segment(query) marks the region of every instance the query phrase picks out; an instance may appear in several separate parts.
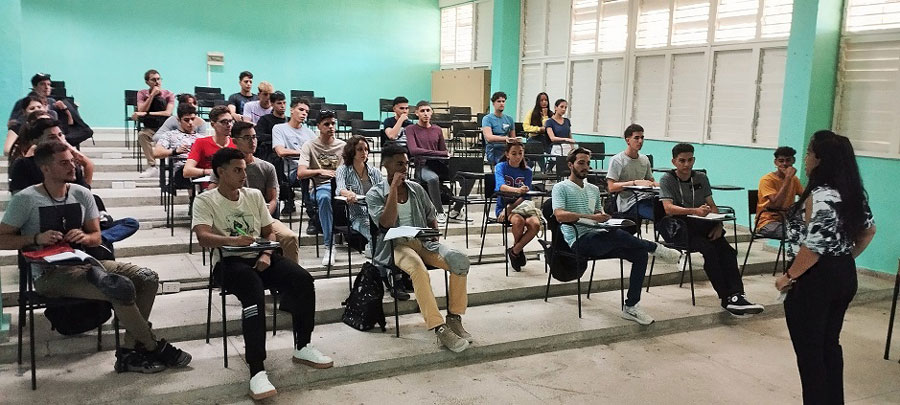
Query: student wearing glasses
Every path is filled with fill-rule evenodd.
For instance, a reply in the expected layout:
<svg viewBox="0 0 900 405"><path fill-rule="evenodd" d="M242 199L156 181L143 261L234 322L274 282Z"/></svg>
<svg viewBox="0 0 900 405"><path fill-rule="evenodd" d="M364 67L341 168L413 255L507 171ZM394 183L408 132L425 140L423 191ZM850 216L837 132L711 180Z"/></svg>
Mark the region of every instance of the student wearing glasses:
<svg viewBox="0 0 900 405"><path fill-rule="evenodd" d="M796 150L790 147L784 146L776 149L774 153L776 170L763 176L759 183L758 191L757 216L757 233L767 237L780 238L784 236L783 216L779 211L785 211L792 205L796 198L802 194L804 190L796 174L797 170L794 166Z"/></svg>
<svg viewBox="0 0 900 405"><path fill-rule="evenodd" d="M314 197L318 209L319 219L325 246L322 263L325 266L333 265L335 261L333 253L332 226L333 221L331 203L331 179L335 177L337 168L342 164L342 158L345 142L335 138L336 121L334 111L320 111L317 123L319 136L303 144L299 158L297 174L300 179L312 179L314 190Z"/></svg>
<svg viewBox="0 0 900 405"><path fill-rule="evenodd" d="M226 106L216 106L211 109L209 113L209 118L214 130L214 135L197 139L191 149L186 162L183 172L183 178L195 178L212 174L212 157L215 152L222 148L230 147L234 148L235 146L230 136L232 127L234 122Z"/></svg>

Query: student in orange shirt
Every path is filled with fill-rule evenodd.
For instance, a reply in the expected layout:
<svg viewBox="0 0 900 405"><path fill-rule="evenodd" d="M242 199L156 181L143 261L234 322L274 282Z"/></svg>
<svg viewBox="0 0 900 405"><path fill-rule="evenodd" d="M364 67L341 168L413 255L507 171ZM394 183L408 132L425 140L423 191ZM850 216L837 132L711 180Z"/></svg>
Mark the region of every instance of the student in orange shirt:
<svg viewBox="0 0 900 405"><path fill-rule="evenodd" d="M774 153L774 162L777 170L763 176L759 183L758 191L757 218L757 232L767 237L780 238L784 236L784 228L782 220L782 216L779 212L767 211L767 209L786 211L794 202L797 196L802 194L804 189L796 175L797 170L794 166L796 150L790 147L783 146L776 149Z"/></svg>

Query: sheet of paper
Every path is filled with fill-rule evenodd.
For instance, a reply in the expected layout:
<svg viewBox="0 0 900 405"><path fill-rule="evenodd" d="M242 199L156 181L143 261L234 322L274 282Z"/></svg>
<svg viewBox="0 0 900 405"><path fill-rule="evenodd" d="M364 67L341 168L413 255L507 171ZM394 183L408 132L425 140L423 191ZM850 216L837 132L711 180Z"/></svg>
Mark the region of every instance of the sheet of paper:
<svg viewBox="0 0 900 405"><path fill-rule="evenodd" d="M75 249L74 252L65 252L57 254L44 257L44 260L49 263L59 262L63 261L72 260L77 260L84 261L92 257L83 251Z"/></svg>
<svg viewBox="0 0 900 405"><path fill-rule="evenodd" d="M385 235L384 240L387 241L400 238L412 238L418 236L419 232L433 230L429 228L423 228L408 226L401 226L389 229Z"/></svg>
<svg viewBox="0 0 900 405"><path fill-rule="evenodd" d="M720 221L721 220L730 220L731 218L730 214L715 213L711 213L706 216L702 217L694 215L688 215L688 217L693 218L704 220Z"/></svg>

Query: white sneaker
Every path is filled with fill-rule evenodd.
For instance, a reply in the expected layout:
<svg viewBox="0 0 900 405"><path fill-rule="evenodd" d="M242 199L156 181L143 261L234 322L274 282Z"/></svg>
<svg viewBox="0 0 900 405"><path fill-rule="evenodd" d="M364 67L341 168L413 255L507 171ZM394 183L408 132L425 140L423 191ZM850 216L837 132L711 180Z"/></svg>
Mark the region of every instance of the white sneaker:
<svg viewBox="0 0 900 405"><path fill-rule="evenodd" d="M299 350L295 349L293 353L292 361L296 363L308 365L308 366L319 369L325 369L333 367L333 361L330 357L323 354L312 346L308 344Z"/></svg>
<svg viewBox="0 0 900 405"><path fill-rule="evenodd" d="M625 319L634 321L642 325L649 325L653 323L654 319L640 308L639 309L638 305L633 306L629 306L625 305L620 316Z"/></svg>
<svg viewBox="0 0 900 405"><path fill-rule="evenodd" d="M654 256L659 258L663 261L669 263L678 263L681 256L681 252L677 250L666 247L659 243L656 243L656 250L650 254Z"/></svg>
<svg viewBox="0 0 900 405"><path fill-rule="evenodd" d="M442 224L447 222L447 215L444 213L438 213L437 216L437 222Z"/></svg>
<svg viewBox="0 0 900 405"><path fill-rule="evenodd" d="M452 209L449 213L448 217L450 221L452 221L456 223L461 223L465 222L470 223L474 222L474 219L470 218L464 218L459 211L453 210Z"/></svg>
<svg viewBox="0 0 900 405"><path fill-rule="evenodd" d="M153 166L149 167L145 170L138 176L141 178L155 178L159 176L159 171L157 167L156 166Z"/></svg>
<svg viewBox="0 0 900 405"><path fill-rule="evenodd" d="M278 393L267 377L266 371L260 371L250 379L250 395L253 400L259 400L273 396Z"/></svg>
<svg viewBox="0 0 900 405"><path fill-rule="evenodd" d="M325 266L333 266L335 263L335 257L333 249L333 247L326 247L324 254L323 252L322 265Z"/></svg>

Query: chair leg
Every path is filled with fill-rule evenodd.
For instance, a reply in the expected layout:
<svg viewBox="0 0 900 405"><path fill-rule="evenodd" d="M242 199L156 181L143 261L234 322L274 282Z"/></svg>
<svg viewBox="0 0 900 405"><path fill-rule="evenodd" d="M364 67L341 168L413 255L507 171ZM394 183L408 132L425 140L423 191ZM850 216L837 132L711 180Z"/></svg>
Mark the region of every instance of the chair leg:
<svg viewBox="0 0 900 405"><path fill-rule="evenodd" d="M581 289L581 280L579 277L577 280L577 292L578 312L578 316L580 320L582 317L582 310Z"/></svg>
<svg viewBox="0 0 900 405"><path fill-rule="evenodd" d="M776 260L773 269L773 275L774 277L777 273L778 267L778 263L781 256L782 256L784 244L779 244L779 249L776 255Z"/></svg>
<svg viewBox="0 0 900 405"><path fill-rule="evenodd" d="M655 257L654 255L651 259L651 264L649 274L647 278L647 281L646 292L649 292L649 289L652 283L652 277L653 271L655 264Z"/></svg>
<svg viewBox="0 0 900 405"><path fill-rule="evenodd" d="M694 286L693 271L690 252L687 255L687 262L690 281L691 291L692 305L695 306L696 304L695 293Z"/></svg>
<svg viewBox="0 0 900 405"><path fill-rule="evenodd" d="M551 276L552 274L547 271L548 276L547 278L547 282L545 290L545 302L547 302L548 301L550 284L551 280ZM545 266L547 266L546 263Z"/></svg>
<svg viewBox="0 0 900 405"><path fill-rule="evenodd" d="M348 245L348 286L350 291L352 291L353 287L352 286L352 262L351 253Z"/></svg>
<svg viewBox="0 0 900 405"><path fill-rule="evenodd" d="M745 269L749 256L750 251L754 242L755 238L751 234L751 239L746 252L745 255L745 259L741 268L741 277L743 277ZM776 269L777 267L777 256L776 258Z"/></svg>
<svg viewBox="0 0 900 405"><path fill-rule="evenodd" d="M19 304L18 329L18 340L17 349L18 365L21 366L22 362L23 334L26 321L26 308L27 304L25 299L20 298Z"/></svg>
<svg viewBox="0 0 900 405"><path fill-rule="evenodd" d="M225 309L226 294L223 289L220 293L221 297L221 301L222 307L221 311L222 315L222 329L223 337L222 335L223 349L223 353L224 367L228 369L228 360L227 327L227 322L226 318Z"/></svg>
<svg viewBox="0 0 900 405"><path fill-rule="evenodd" d="M469 241L468 220L468 204L465 204L463 208L464 212L465 210L464 217L464 221L465 237L466 247L468 250L469 246Z"/></svg>
<svg viewBox="0 0 900 405"><path fill-rule="evenodd" d="M98 326L97 331L97 352L103 351L102 350L102 324Z"/></svg>
<svg viewBox="0 0 900 405"><path fill-rule="evenodd" d="M396 337L398 338L400 337L399 322L399 318L398 299L396 298L398 290L397 288L398 280L393 278L393 271L390 271L389 274L392 280L391 281L392 287L394 294L394 309L395 325L395 329Z"/></svg>
<svg viewBox="0 0 900 405"><path fill-rule="evenodd" d="M29 341L30 351L31 373L31 382L32 390L36 390L36 370L35 347L34 320L33 308L28 308L29 316Z"/></svg>
<svg viewBox="0 0 900 405"><path fill-rule="evenodd" d="M504 256L507 256L506 253L509 248L508 245L508 237L507 232L508 230L505 224L503 224L502 229L503 234L502 236L504 248L503 252ZM509 275L509 258L507 257L505 261L506 273L506 277L510 276ZM520 253L524 255L524 250Z"/></svg>
<svg viewBox="0 0 900 405"><path fill-rule="evenodd" d="M445 298L446 296L445 302L447 310L447 313L449 316L450 312L450 303L449 299L450 297L449 290L448 271L441 271L444 275L445 287Z"/></svg>
<svg viewBox="0 0 900 405"><path fill-rule="evenodd" d="M596 260L595 260L593 261L592 262L592 266L589 281L587 292L587 299L590 299L590 297L592 289L592 284L594 272L596 264Z"/></svg>
<svg viewBox="0 0 900 405"><path fill-rule="evenodd" d="M206 334L206 341L207 345L210 341L211 329L211 314L212 292L212 277L210 277L208 288L208 302L207 311Z"/></svg>
<svg viewBox="0 0 900 405"><path fill-rule="evenodd" d="M895 319L896 310L898 299L898 295L900 295L900 271L895 278L895 282L892 300L892 304L889 319L886 341L884 357L885 361L889 359L890 346L891 344L893 327Z"/></svg>
<svg viewBox="0 0 900 405"><path fill-rule="evenodd" d="M624 281L624 264L623 259L620 259L620 304L622 308L623 309L624 309L625 293L624 288L625 290Z"/></svg>
<svg viewBox="0 0 900 405"><path fill-rule="evenodd" d="M275 336L277 331L277 324L278 302L278 292L272 289L271 293L273 297L273 310L272 335Z"/></svg>
<svg viewBox="0 0 900 405"><path fill-rule="evenodd" d="M120 347L120 341L119 322L118 318L115 314L113 320L114 335L115 337L115 348L117 351Z"/></svg>
<svg viewBox="0 0 900 405"><path fill-rule="evenodd" d="M679 284L679 288L682 288L683 286L684 277L686 269L688 264L688 260L686 258L685 260L682 267L680 280Z"/></svg>
<svg viewBox="0 0 900 405"><path fill-rule="evenodd" d="M485 212L485 217L482 224L481 233L481 240L482 240L478 258L478 264L482 264L482 259L485 240L486 235L487 221L486 214Z"/></svg>

